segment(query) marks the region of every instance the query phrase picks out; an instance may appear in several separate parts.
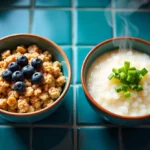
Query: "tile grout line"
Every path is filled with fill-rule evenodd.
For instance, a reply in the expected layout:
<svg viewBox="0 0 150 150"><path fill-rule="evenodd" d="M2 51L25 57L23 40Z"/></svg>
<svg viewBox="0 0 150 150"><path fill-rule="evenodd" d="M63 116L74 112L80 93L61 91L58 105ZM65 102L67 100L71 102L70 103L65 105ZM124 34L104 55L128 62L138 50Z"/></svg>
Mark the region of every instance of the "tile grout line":
<svg viewBox="0 0 150 150"><path fill-rule="evenodd" d="M29 24L29 33L33 32L32 31L32 28L33 18L34 4L34 0L31 0L31 6L30 11Z"/></svg>
<svg viewBox="0 0 150 150"><path fill-rule="evenodd" d="M111 0L111 5L112 19L112 26L113 38L116 37L115 23L114 10L114 4L113 0Z"/></svg>

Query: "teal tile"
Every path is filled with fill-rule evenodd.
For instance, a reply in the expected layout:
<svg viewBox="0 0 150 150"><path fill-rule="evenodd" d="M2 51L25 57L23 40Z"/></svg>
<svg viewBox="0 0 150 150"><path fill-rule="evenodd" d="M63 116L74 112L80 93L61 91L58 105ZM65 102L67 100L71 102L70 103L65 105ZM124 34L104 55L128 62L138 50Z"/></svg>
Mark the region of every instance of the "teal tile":
<svg viewBox="0 0 150 150"><path fill-rule="evenodd" d="M112 37L112 28L109 24L107 20L109 19L109 22L111 22L111 12L109 11L105 11L89 10L83 11L85 10L77 10L76 13L76 30L75 41L77 45L94 45L107 39Z"/></svg>
<svg viewBox="0 0 150 150"><path fill-rule="evenodd" d="M48 124L58 125L62 124L65 125L63 124L67 125L65 124L69 125L73 124L73 87L70 87L68 92L62 105L52 114L48 117L40 121L33 123L35 124L39 124L50 125Z"/></svg>
<svg viewBox="0 0 150 150"><path fill-rule="evenodd" d="M78 131L78 150L119 150L119 140L118 129L114 128L79 128Z"/></svg>
<svg viewBox="0 0 150 150"><path fill-rule="evenodd" d="M61 48L63 49L69 60L71 67L72 74L71 85L73 82L74 75L73 72L73 59L72 48L63 46Z"/></svg>
<svg viewBox="0 0 150 150"><path fill-rule="evenodd" d="M88 47L80 48L82 47L77 47L74 52L75 66L74 65L75 69L75 73L76 73L74 77L75 83L81 83L81 70L83 62L85 58L92 48L93 47L90 47L86 48Z"/></svg>
<svg viewBox="0 0 150 150"><path fill-rule="evenodd" d="M95 111L88 102L88 101L84 93L83 89L81 85L80 85L76 87L76 97L77 103L76 107L77 111L76 114L77 112L77 124L85 124L89 125L90 124L103 125L110 124L107 122L96 112Z"/></svg>
<svg viewBox="0 0 150 150"><path fill-rule="evenodd" d="M33 130L33 134L32 149L35 150L73 150L73 133L72 129L60 128L34 128Z"/></svg>
<svg viewBox="0 0 150 150"><path fill-rule="evenodd" d="M70 7L71 5L71 0L63 0L65 1L61 0L35 0L35 5L38 6L47 6L60 7Z"/></svg>
<svg viewBox="0 0 150 150"><path fill-rule="evenodd" d="M79 7L100 7L105 8L106 7L110 7L111 0L91 0L93 1L89 0L76 0L75 3L76 1L76 6Z"/></svg>
<svg viewBox="0 0 150 150"><path fill-rule="evenodd" d="M144 9L142 8L146 9L150 8L150 1L148 0L114 0L114 7L117 8L132 8L137 9L141 8Z"/></svg>
<svg viewBox="0 0 150 150"><path fill-rule="evenodd" d="M6 36L12 34L21 33L25 33L29 31L29 10L0 10L0 29L1 29L0 33L0 37Z"/></svg>
<svg viewBox="0 0 150 150"><path fill-rule="evenodd" d="M44 9L39 9L34 11L33 20L32 33L40 35L48 38L51 40L52 40L58 44L71 44L72 38L71 40L72 35L71 30L72 30L71 21L71 11L69 10L60 10L54 9L56 10Z"/></svg>
<svg viewBox="0 0 150 150"><path fill-rule="evenodd" d="M150 139L149 141L150 129L148 128L124 128L122 131L123 145L123 149L126 150L150 150Z"/></svg>
<svg viewBox="0 0 150 150"><path fill-rule="evenodd" d="M115 28L116 32L116 36L130 36L142 38L146 40L149 40L150 42L150 32L147 31L149 31L150 17L150 12L116 12L115 15L115 24L116 24Z"/></svg>
<svg viewBox="0 0 150 150"><path fill-rule="evenodd" d="M6 127L0 127L0 150L29 150L30 148L30 129L28 128L22 128Z"/></svg>
<svg viewBox="0 0 150 150"><path fill-rule="evenodd" d="M29 6L30 4L30 0L1 0L0 3L0 7L9 6Z"/></svg>

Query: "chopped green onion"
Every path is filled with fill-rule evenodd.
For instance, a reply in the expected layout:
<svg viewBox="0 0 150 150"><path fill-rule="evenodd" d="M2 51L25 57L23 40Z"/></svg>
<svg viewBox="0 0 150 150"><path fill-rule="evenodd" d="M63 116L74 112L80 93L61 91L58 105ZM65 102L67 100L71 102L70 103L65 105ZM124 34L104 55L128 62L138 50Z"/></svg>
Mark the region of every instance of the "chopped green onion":
<svg viewBox="0 0 150 150"><path fill-rule="evenodd" d="M126 77L126 74L123 72L120 73L120 78L123 79L127 78Z"/></svg>
<svg viewBox="0 0 150 150"><path fill-rule="evenodd" d="M130 84L130 88L133 90L137 88L137 85L135 84Z"/></svg>
<svg viewBox="0 0 150 150"><path fill-rule="evenodd" d="M131 94L128 90L125 94L124 92L124 96L127 98L130 98L131 96Z"/></svg>
<svg viewBox="0 0 150 150"><path fill-rule="evenodd" d="M118 74L118 70L114 68L113 67L112 72L115 72L113 73Z"/></svg>
<svg viewBox="0 0 150 150"><path fill-rule="evenodd" d="M122 91L122 88L120 87L116 87L115 89L117 93L118 93Z"/></svg>
<svg viewBox="0 0 150 150"><path fill-rule="evenodd" d="M136 70L136 68L135 67L131 67L131 68L128 69L130 70Z"/></svg>
<svg viewBox="0 0 150 150"><path fill-rule="evenodd" d="M140 72L142 75L143 76L147 74L148 72L146 68L143 68Z"/></svg>
<svg viewBox="0 0 150 150"><path fill-rule="evenodd" d="M137 75L141 74L140 70L136 70L137 74Z"/></svg>
<svg viewBox="0 0 150 150"><path fill-rule="evenodd" d="M120 78L119 74L115 74L114 77L115 78L119 79Z"/></svg>
<svg viewBox="0 0 150 150"><path fill-rule="evenodd" d="M136 74L136 70L128 70L128 75L135 76Z"/></svg>
<svg viewBox="0 0 150 150"><path fill-rule="evenodd" d="M125 70L128 70L130 67L130 62L126 61L125 60L124 65Z"/></svg>
<svg viewBox="0 0 150 150"><path fill-rule="evenodd" d="M122 90L123 91L127 91L128 87L128 85L124 84L123 83Z"/></svg>
<svg viewBox="0 0 150 150"><path fill-rule="evenodd" d="M118 70L119 73L124 72L125 72L125 71L124 67L120 68Z"/></svg>
<svg viewBox="0 0 150 150"><path fill-rule="evenodd" d="M140 73L136 78L139 80L141 80L142 79L142 75Z"/></svg>
<svg viewBox="0 0 150 150"><path fill-rule="evenodd" d="M137 92L138 91L144 90L143 89L142 85L139 84L137 88Z"/></svg>
<svg viewBox="0 0 150 150"><path fill-rule="evenodd" d="M133 76L129 75L127 77L127 81L131 83L133 83L135 79Z"/></svg>
<svg viewBox="0 0 150 150"><path fill-rule="evenodd" d="M109 81L110 80L114 77L114 74L112 72L108 77Z"/></svg>

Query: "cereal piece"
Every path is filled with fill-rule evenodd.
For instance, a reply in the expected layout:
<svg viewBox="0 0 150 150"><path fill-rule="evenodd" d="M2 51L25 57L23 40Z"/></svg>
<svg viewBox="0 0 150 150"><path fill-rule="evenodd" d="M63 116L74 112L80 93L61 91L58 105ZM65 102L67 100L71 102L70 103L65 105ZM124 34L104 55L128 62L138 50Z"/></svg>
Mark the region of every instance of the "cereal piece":
<svg viewBox="0 0 150 150"><path fill-rule="evenodd" d="M46 57L42 54L41 54L37 57L40 58L44 63L44 59Z"/></svg>
<svg viewBox="0 0 150 150"><path fill-rule="evenodd" d="M32 87L26 87L24 94L24 95L28 97L33 95L34 90L33 89Z"/></svg>
<svg viewBox="0 0 150 150"><path fill-rule="evenodd" d="M11 109L13 108L8 107L8 112L14 112L12 113L17 112L16 109Z"/></svg>
<svg viewBox="0 0 150 150"><path fill-rule="evenodd" d="M49 94L52 99L56 99L60 96L60 92L58 88L52 87L51 87L48 92L49 92Z"/></svg>
<svg viewBox="0 0 150 150"><path fill-rule="evenodd" d="M46 57L44 57L44 61L49 61L47 62L52 61L52 55L47 51L46 51L42 54Z"/></svg>
<svg viewBox="0 0 150 150"><path fill-rule="evenodd" d="M28 102L29 102L29 97L27 97L23 95L21 96L19 96L19 100L24 100Z"/></svg>
<svg viewBox="0 0 150 150"><path fill-rule="evenodd" d="M48 93L46 92L44 93L43 93L38 97L43 101L44 101L48 99L49 97Z"/></svg>
<svg viewBox="0 0 150 150"><path fill-rule="evenodd" d="M0 98L0 109L4 109L7 105L7 99L3 98Z"/></svg>
<svg viewBox="0 0 150 150"><path fill-rule="evenodd" d="M39 101L35 101L37 102L33 103L33 107L37 109L40 108L41 104L41 102Z"/></svg>
<svg viewBox="0 0 150 150"><path fill-rule="evenodd" d="M4 51L1 55L3 60L7 58L7 57L11 55L11 54L10 50L6 50L8 51Z"/></svg>
<svg viewBox="0 0 150 150"><path fill-rule="evenodd" d="M33 89L37 89L38 87L38 85L37 84L33 84L32 87Z"/></svg>
<svg viewBox="0 0 150 150"><path fill-rule="evenodd" d="M13 90L10 90L8 93L9 98L10 97L13 97L18 98L19 97L19 93Z"/></svg>
<svg viewBox="0 0 150 150"><path fill-rule="evenodd" d="M53 62L44 62L43 64L43 68L44 72L52 73L52 68L53 70L52 63Z"/></svg>
<svg viewBox="0 0 150 150"><path fill-rule="evenodd" d="M22 54L26 52L27 51L25 47L23 46L17 46L17 47L16 51L22 53Z"/></svg>
<svg viewBox="0 0 150 150"><path fill-rule="evenodd" d="M32 54L28 53L25 53L24 56L25 56L29 59L27 60L31 60L32 56L33 58Z"/></svg>
<svg viewBox="0 0 150 150"><path fill-rule="evenodd" d="M9 107L12 111L13 110L17 109L18 105L18 101L17 100L16 104L12 105L14 106L9 106L8 104L8 109Z"/></svg>
<svg viewBox="0 0 150 150"><path fill-rule="evenodd" d="M57 78L56 81L56 85L59 86L63 86L63 85L65 82L65 77L63 76L61 76Z"/></svg>
<svg viewBox="0 0 150 150"><path fill-rule="evenodd" d="M6 69L8 65L8 63L4 61L0 61L0 67L2 71Z"/></svg>
<svg viewBox="0 0 150 150"><path fill-rule="evenodd" d="M29 108L28 112L34 112L35 110L36 109L32 106L29 106Z"/></svg>
<svg viewBox="0 0 150 150"><path fill-rule="evenodd" d="M34 91L34 95L36 96L40 95L42 91L40 90L42 89L38 88Z"/></svg>
<svg viewBox="0 0 150 150"><path fill-rule="evenodd" d="M18 110L21 114L22 113L28 112L29 109L29 105L26 100L18 100Z"/></svg>
<svg viewBox="0 0 150 150"><path fill-rule="evenodd" d="M57 61L56 61L54 62L53 63L53 67L57 67L61 68L61 64Z"/></svg>
<svg viewBox="0 0 150 150"><path fill-rule="evenodd" d="M55 85L55 81L53 76L50 74L43 74L44 78L43 82L51 86L54 86Z"/></svg>
<svg viewBox="0 0 150 150"><path fill-rule="evenodd" d="M6 90L9 86L10 86L8 82L6 81L0 81L0 93L4 93L4 91L7 95Z"/></svg>
<svg viewBox="0 0 150 150"><path fill-rule="evenodd" d="M32 45L28 47L28 51L29 53L38 52L38 48L39 49L37 45Z"/></svg>
<svg viewBox="0 0 150 150"><path fill-rule="evenodd" d="M43 84L42 88L43 88L44 91L48 91L49 89L49 85L47 84Z"/></svg>
<svg viewBox="0 0 150 150"><path fill-rule="evenodd" d="M28 87L32 86L32 84L30 80L26 79L24 80L26 87Z"/></svg>
<svg viewBox="0 0 150 150"><path fill-rule="evenodd" d="M38 101L39 101L39 98L35 96L31 97L29 101L30 101L31 104L33 104Z"/></svg>
<svg viewBox="0 0 150 150"><path fill-rule="evenodd" d="M43 105L41 106L44 108L49 106L53 104L51 103L55 102L51 99L49 100L44 101Z"/></svg>
<svg viewBox="0 0 150 150"><path fill-rule="evenodd" d="M15 97L8 97L7 103L8 105L13 107L17 102L17 101Z"/></svg>
<svg viewBox="0 0 150 150"><path fill-rule="evenodd" d="M60 68L58 67L53 67L52 72L53 76L56 78L62 74Z"/></svg>
<svg viewBox="0 0 150 150"><path fill-rule="evenodd" d="M16 60L16 56L15 55L11 55L9 56L4 60L7 64L7 67L9 63L17 61Z"/></svg>

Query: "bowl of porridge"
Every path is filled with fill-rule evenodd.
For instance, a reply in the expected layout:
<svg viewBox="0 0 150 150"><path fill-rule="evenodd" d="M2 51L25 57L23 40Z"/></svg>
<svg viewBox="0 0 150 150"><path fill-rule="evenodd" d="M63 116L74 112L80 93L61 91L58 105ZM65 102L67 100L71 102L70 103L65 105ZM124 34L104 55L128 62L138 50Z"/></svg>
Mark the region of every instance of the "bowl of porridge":
<svg viewBox="0 0 150 150"><path fill-rule="evenodd" d="M137 125L145 123L150 121L150 43L141 39L129 37L122 37L110 39L99 44L92 49L86 57L82 66L81 76L82 84L84 91L88 101L93 108L106 120L112 123L123 125Z"/></svg>
<svg viewBox="0 0 150 150"><path fill-rule="evenodd" d="M62 103L68 90L70 84L71 76L71 69L69 61L66 55L63 51L58 45L51 41L45 38L36 35L28 34L15 34L17 35L12 35L0 39L0 101L0 116L8 120L15 122L34 122L44 118L49 115L57 109Z"/></svg>

